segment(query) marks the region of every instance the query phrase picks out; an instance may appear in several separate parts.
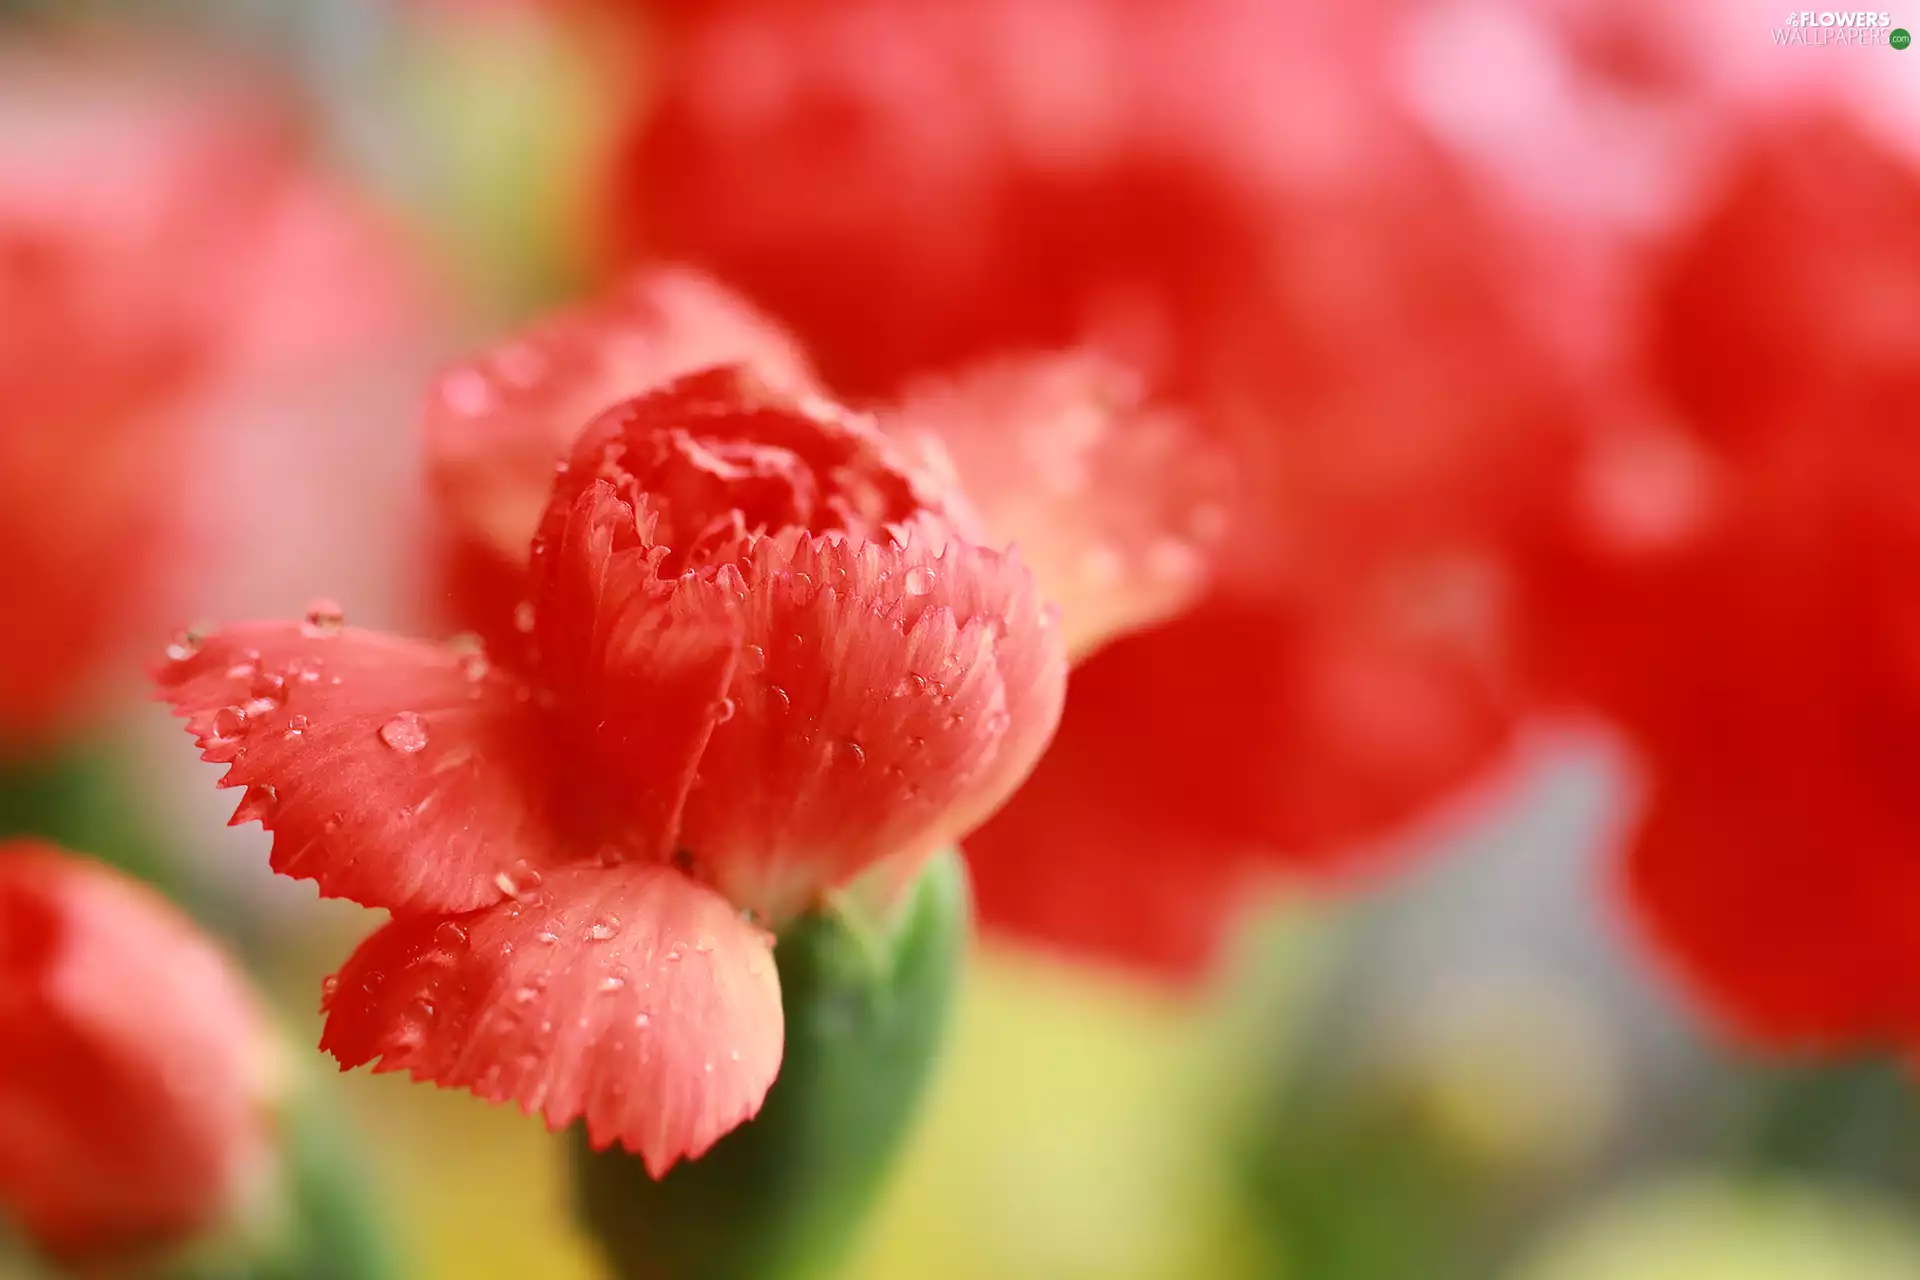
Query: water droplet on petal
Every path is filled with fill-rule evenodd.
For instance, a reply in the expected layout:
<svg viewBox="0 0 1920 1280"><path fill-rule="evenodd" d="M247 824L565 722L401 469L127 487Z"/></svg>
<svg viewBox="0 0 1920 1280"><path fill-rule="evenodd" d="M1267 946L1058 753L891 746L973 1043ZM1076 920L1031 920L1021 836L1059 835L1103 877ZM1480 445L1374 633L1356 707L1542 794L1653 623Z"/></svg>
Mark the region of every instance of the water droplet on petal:
<svg viewBox="0 0 1920 1280"><path fill-rule="evenodd" d="M588 941L597 942L609 941L620 933L621 923L617 915L608 914L593 921L585 931L585 936Z"/></svg>
<svg viewBox="0 0 1920 1280"><path fill-rule="evenodd" d="M462 367L447 374L442 380L440 388L441 398L448 408L457 414L468 417L479 417L493 410L497 402L496 392L490 379L480 370L470 367Z"/></svg>
<svg viewBox="0 0 1920 1280"><path fill-rule="evenodd" d="M327 1010L338 993L340 983L337 975L329 975L323 979L321 986L321 1005L322 1011Z"/></svg>
<svg viewBox="0 0 1920 1280"><path fill-rule="evenodd" d="M252 662L242 661L234 664L227 669L226 678L235 680L248 679L256 673L256 667Z"/></svg>
<svg viewBox="0 0 1920 1280"><path fill-rule="evenodd" d="M468 946L469 934L465 927L455 921L449 920L441 923L436 929L434 937L437 944L444 949L451 951L462 951Z"/></svg>
<svg viewBox="0 0 1920 1280"><path fill-rule="evenodd" d="M462 654L458 660L459 670L466 680L477 683L485 679L490 670L490 663L483 653L472 652Z"/></svg>
<svg viewBox="0 0 1920 1280"><path fill-rule="evenodd" d="M334 812L323 821L323 831L327 834L333 834L338 832L344 824L344 816L338 812Z"/></svg>
<svg viewBox="0 0 1920 1280"><path fill-rule="evenodd" d="M864 750L857 742L849 740L842 744L842 757L851 768L858 768L864 765L866 758Z"/></svg>
<svg viewBox="0 0 1920 1280"><path fill-rule="evenodd" d="M230 739L238 736L245 731L247 723L247 712L240 706L228 706L216 713L212 725L215 736L224 739Z"/></svg>
<svg viewBox="0 0 1920 1280"><path fill-rule="evenodd" d="M598 990L602 993L610 993L619 991L626 986L626 978L616 975L609 975L602 978L598 985Z"/></svg>
<svg viewBox="0 0 1920 1280"><path fill-rule="evenodd" d="M514 994L515 1002L522 1005L530 1004L538 998L541 993L538 987L530 984L519 987Z"/></svg>
<svg viewBox="0 0 1920 1280"><path fill-rule="evenodd" d="M379 736L386 745L398 751L409 754L420 752L428 743L428 727L424 717L413 711L405 711L398 714L384 724L379 731Z"/></svg>
<svg viewBox="0 0 1920 1280"><path fill-rule="evenodd" d="M791 700L786 690L779 686L771 686L768 691L770 702L775 710L783 715L791 710Z"/></svg>
<svg viewBox="0 0 1920 1280"><path fill-rule="evenodd" d="M190 632L183 632L178 634L166 648L165 655L170 662L182 662L194 656L200 649L200 637Z"/></svg>
<svg viewBox="0 0 1920 1280"><path fill-rule="evenodd" d="M641 1029L645 1029L649 1027L651 1023L651 1018L649 1013L642 1011L635 1016L633 1025L637 1028Z"/></svg>
<svg viewBox="0 0 1920 1280"><path fill-rule="evenodd" d="M362 990L370 995L378 993L385 981L385 976L383 972L377 970L368 972L362 984Z"/></svg>
<svg viewBox="0 0 1920 1280"><path fill-rule="evenodd" d="M245 703L242 709L251 718L257 718L270 714L279 709L280 704L276 699L268 697L256 697Z"/></svg>
<svg viewBox="0 0 1920 1280"><path fill-rule="evenodd" d="M495 884L504 894L517 899L525 899L538 889L542 881L540 873L523 859L497 873L494 879Z"/></svg>
<svg viewBox="0 0 1920 1280"><path fill-rule="evenodd" d="M308 716L296 714L289 718L287 729L283 736L289 740L297 739L301 737L309 725Z"/></svg>
<svg viewBox="0 0 1920 1280"><path fill-rule="evenodd" d="M722 724L732 719L736 710L736 705L731 697L722 697L710 706L710 714L716 724Z"/></svg>
<svg viewBox="0 0 1920 1280"><path fill-rule="evenodd" d="M935 581L934 570L925 566L916 566L908 571L904 580L905 591L911 596L925 596L932 591Z"/></svg>
<svg viewBox="0 0 1920 1280"><path fill-rule="evenodd" d="M677 963L682 960L684 954L684 950L681 944L675 943L670 948L665 957L665 961Z"/></svg>
<svg viewBox="0 0 1920 1280"><path fill-rule="evenodd" d="M535 628L536 620L535 606L531 600L522 600L516 604L513 617L514 628L522 634L531 634Z"/></svg>
<svg viewBox="0 0 1920 1280"><path fill-rule="evenodd" d="M762 646L755 644L749 644L743 648L741 656L741 666L749 674L757 674L765 669L767 658L765 650Z"/></svg>
<svg viewBox="0 0 1920 1280"><path fill-rule="evenodd" d="M269 672L260 672L253 677L249 692L256 698L279 700L285 697L286 681L284 676Z"/></svg>
<svg viewBox="0 0 1920 1280"><path fill-rule="evenodd" d="M304 633L315 638L336 635L345 627L345 613L336 601L326 598L317 598L307 605L303 627Z"/></svg>
<svg viewBox="0 0 1920 1280"><path fill-rule="evenodd" d="M925 677L915 673L908 673L898 682L892 691L894 697L907 697L925 693L927 688L927 681Z"/></svg>

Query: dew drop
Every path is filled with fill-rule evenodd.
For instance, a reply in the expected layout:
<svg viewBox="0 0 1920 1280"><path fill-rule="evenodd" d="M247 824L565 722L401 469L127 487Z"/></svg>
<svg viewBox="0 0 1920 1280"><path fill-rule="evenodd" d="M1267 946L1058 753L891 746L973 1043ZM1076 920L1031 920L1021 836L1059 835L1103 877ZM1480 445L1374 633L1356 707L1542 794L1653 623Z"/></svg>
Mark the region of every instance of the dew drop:
<svg viewBox="0 0 1920 1280"><path fill-rule="evenodd" d="M258 672L251 681L250 691L254 698L277 700L284 698L287 683L285 677L271 672Z"/></svg>
<svg viewBox="0 0 1920 1280"><path fill-rule="evenodd" d="M329 1008L338 992L340 983L337 975L329 975L323 979L321 986L321 1007L323 1011Z"/></svg>
<svg viewBox="0 0 1920 1280"><path fill-rule="evenodd" d="M270 714L279 709L280 704L276 699L268 697L257 697L251 699L243 705L242 710L251 718L257 718Z"/></svg>
<svg viewBox="0 0 1920 1280"><path fill-rule="evenodd" d="M376 970L368 973L362 984L362 990L370 995L377 994L383 985L386 977L383 972Z"/></svg>
<svg viewBox="0 0 1920 1280"><path fill-rule="evenodd" d="M428 727L424 718L416 712L405 711L398 714L384 724L379 731L379 736L384 743L391 748L404 753L411 754L421 751L428 743Z"/></svg>
<svg viewBox="0 0 1920 1280"><path fill-rule="evenodd" d="M424 1024L431 1023L435 1015L435 1005L425 997L418 997L409 1003L405 1012L409 1020Z"/></svg>
<svg viewBox="0 0 1920 1280"><path fill-rule="evenodd" d="M525 899L538 889L542 881L540 873L522 858L496 874L494 881L502 892L517 899Z"/></svg>
<svg viewBox="0 0 1920 1280"><path fill-rule="evenodd" d="M200 647L200 638L192 632L183 632L178 634L166 648L165 655L170 662L183 662L197 654Z"/></svg>
<svg viewBox="0 0 1920 1280"><path fill-rule="evenodd" d="M536 936L536 941L543 945L550 946L555 945L561 940L557 929L552 923L543 926Z"/></svg>
<svg viewBox="0 0 1920 1280"><path fill-rule="evenodd" d="M649 1013L642 1011L635 1016L633 1024L636 1028L644 1030L651 1025L651 1018Z"/></svg>
<svg viewBox="0 0 1920 1280"><path fill-rule="evenodd" d="M308 603L302 630L309 636L320 637L336 635L345 627L345 616L342 607L334 600L327 598L317 598Z"/></svg>
<svg viewBox="0 0 1920 1280"><path fill-rule="evenodd" d="M664 958L666 961L676 963L682 960L684 954L684 950L681 944L677 943L672 945Z"/></svg>
<svg viewBox="0 0 1920 1280"><path fill-rule="evenodd" d="M749 674L757 674L765 669L767 658L766 651L762 646L755 644L749 644L743 648L741 656L742 667Z"/></svg>
<svg viewBox="0 0 1920 1280"><path fill-rule="evenodd" d="M458 660L458 667L463 677L470 682L478 683L484 680L490 670L490 664L484 653L470 652L461 654Z"/></svg>
<svg viewBox="0 0 1920 1280"><path fill-rule="evenodd" d="M245 731L247 723L247 713L241 706L228 706L216 713L212 726L216 737L224 739L235 738Z"/></svg>
<svg viewBox="0 0 1920 1280"><path fill-rule="evenodd" d="M536 614L532 600L521 600L515 605L513 619L515 629L522 634L531 634L535 628Z"/></svg>
<svg viewBox="0 0 1920 1280"><path fill-rule="evenodd" d="M626 987L626 979L618 975L609 975L602 978L598 984L598 990L602 993L614 993Z"/></svg>
<svg viewBox="0 0 1920 1280"><path fill-rule="evenodd" d="M602 942L610 940L619 934L622 925L617 915L607 914L593 921L584 932L587 941Z"/></svg>
<svg viewBox="0 0 1920 1280"><path fill-rule="evenodd" d="M309 724L308 716L297 714L290 717L287 728L283 736L288 740L298 739L303 735Z"/></svg>
<svg viewBox="0 0 1920 1280"><path fill-rule="evenodd" d="M333 834L338 832L344 824L344 816L338 812L333 812L323 821L323 831L327 834Z"/></svg>
<svg viewBox="0 0 1920 1280"><path fill-rule="evenodd" d="M866 758L864 749L856 742L849 740L842 743L841 750L842 757L849 767L858 769L864 765Z"/></svg>
<svg viewBox="0 0 1920 1280"><path fill-rule="evenodd" d="M786 690L779 686L771 686L768 691L770 701L775 710L783 715L791 711L791 700Z"/></svg>
<svg viewBox="0 0 1920 1280"><path fill-rule="evenodd" d="M440 389L441 398L448 408L457 414L468 417L479 417L493 410L497 402L496 393L491 381L483 372L470 366L451 371L442 381Z"/></svg>
<svg viewBox="0 0 1920 1280"><path fill-rule="evenodd" d="M234 664L226 670L226 678L234 680L248 679L254 675L257 670L253 662L243 661Z"/></svg>
<svg viewBox="0 0 1920 1280"><path fill-rule="evenodd" d="M712 704L709 710L711 716L716 724L722 724L732 719L736 710L736 705L733 699L729 697L722 697Z"/></svg>
<svg viewBox="0 0 1920 1280"><path fill-rule="evenodd" d="M444 921L437 927L434 935L436 944L445 950L454 951L464 950L468 946L469 934L465 927L453 920Z"/></svg>
<svg viewBox="0 0 1920 1280"><path fill-rule="evenodd" d="M927 688L927 681L925 677L915 673L908 673L897 683L892 692L894 697L907 697L924 693Z"/></svg>
<svg viewBox="0 0 1920 1280"><path fill-rule="evenodd" d="M908 595L917 597L927 595L932 591L935 581L934 570L925 566L916 566L908 571L904 580L905 589Z"/></svg>
<svg viewBox="0 0 1920 1280"><path fill-rule="evenodd" d="M514 993L514 999L517 1004L524 1005L529 1004L536 1000L541 993L537 986L529 984L519 987Z"/></svg>

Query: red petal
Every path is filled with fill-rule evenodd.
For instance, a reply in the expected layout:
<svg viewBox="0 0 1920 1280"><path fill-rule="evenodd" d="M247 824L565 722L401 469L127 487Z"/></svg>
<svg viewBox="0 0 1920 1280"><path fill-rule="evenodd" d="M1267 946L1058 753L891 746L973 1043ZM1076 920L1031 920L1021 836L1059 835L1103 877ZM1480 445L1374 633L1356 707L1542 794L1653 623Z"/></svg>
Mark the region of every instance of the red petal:
<svg viewBox="0 0 1920 1280"><path fill-rule="evenodd" d="M1237 890L1259 866L1338 876L1352 871L1371 839L1418 815L1488 766L1509 741L1512 711L1461 644L1401 627L1352 601L1327 601L1314 611L1217 601L1169 625L1115 642L1076 670L1059 734L1028 782L967 845L986 925L1093 948L1121 960L1182 975L1213 947L1195 931L1224 928Z"/></svg>
<svg viewBox="0 0 1920 1280"><path fill-rule="evenodd" d="M1185 413L1145 405L1139 380L1117 364L1087 352L991 362L952 379L922 384L884 418L891 433L947 469L974 500L996 545L1015 542L1049 598L1060 605L1070 651L1083 655L1108 637L1167 618L1191 602L1206 582L1207 546L1225 533L1225 459Z"/></svg>
<svg viewBox="0 0 1920 1280"><path fill-rule="evenodd" d="M702 783L688 797L680 844L731 897L777 921L804 907L821 891L887 854L911 859L958 838L989 814L1029 772L1058 720L1066 672L1062 640L1027 571L1014 558L956 542L941 551L912 534L908 544L861 545L838 538L763 539L754 547L743 605L745 646L724 713L699 767Z"/></svg>
<svg viewBox="0 0 1920 1280"><path fill-rule="evenodd" d="M1675 770L1657 794L1632 845L1625 877L1632 904L1660 951L1723 1018L1754 1042L1825 1049L1910 1042L1920 1025L1920 954L1912 944L1920 917L1920 873L1911 856L1920 835L1920 817L1901 783L1875 796L1870 765L1849 770L1806 750L1774 742L1769 750L1740 752L1744 764L1715 779L1699 767Z"/></svg>
<svg viewBox="0 0 1920 1280"><path fill-rule="evenodd" d="M437 485L463 533L511 564L525 565L526 549L548 497L555 466L592 417L611 406L692 371L722 364L745 364L770 385L798 391L814 384L804 355L792 338L750 304L701 274L684 269L658 268L635 274L602 299L545 318L486 354L442 373L424 421L429 459Z"/></svg>
<svg viewBox="0 0 1920 1280"><path fill-rule="evenodd" d="M376 1071L398 1070L496 1102L512 1099L557 1130L583 1115L596 1148L618 1142L641 1156L657 1178L682 1157L697 1157L731 1129L756 1114L780 1067L784 1020L769 935L749 924L721 896L667 866L628 865L558 870L532 898L449 919L398 919L364 941L337 976L321 1046L349 1068L378 1059Z"/></svg>
<svg viewBox="0 0 1920 1280"><path fill-rule="evenodd" d="M662 860L674 851L682 807L742 645L733 592L713 582L690 577L671 584L656 577L657 554L639 545L634 511L603 481L579 494L569 520L549 537L541 553L537 633L540 669L555 694L570 743L599 767L571 799L631 855Z"/></svg>
<svg viewBox="0 0 1920 1280"><path fill-rule="evenodd" d="M156 674L164 697L185 717L206 759L232 765L220 785L249 787L234 821L258 818L275 836L271 865L282 874L316 881L322 893L400 912L465 910L496 901L523 865L545 869L562 859L551 803L557 771L537 714L518 687L477 655L330 624L255 623L229 628L170 661Z"/></svg>
<svg viewBox="0 0 1920 1280"><path fill-rule="evenodd" d="M168 902L119 874L30 840L0 844L0 1045L0 1203L40 1244L62 1255L109 1253L138 1246L168 1245L207 1231L235 1211L269 1151L270 1032L236 967Z"/></svg>

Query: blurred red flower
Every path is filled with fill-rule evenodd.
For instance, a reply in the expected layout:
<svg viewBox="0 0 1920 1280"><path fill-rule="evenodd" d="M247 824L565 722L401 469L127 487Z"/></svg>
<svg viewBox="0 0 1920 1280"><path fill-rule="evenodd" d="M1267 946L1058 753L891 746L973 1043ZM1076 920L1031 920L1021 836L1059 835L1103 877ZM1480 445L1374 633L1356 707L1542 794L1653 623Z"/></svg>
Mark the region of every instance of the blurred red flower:
<svg viewBox="0 0 1920 1280"><path fill-rule="evenodd" d="M19 603L0 642L0 742L17 744L68 726L103 663L148 614L165 564L180 553L177 465L213 394L381 338L411 295L389 246L357 203L312 170L278 96L223 69L201 72L148 57L15 48L0 62L0 312L9 317L0 340L0 591Z"/></svg>
<svg viewBox="0 0 1920 1280"><path fill-rule="evenodd" d="M396 916L350 958L328 996L324 1044L346 1067L368 1062L541 1112L557 1128L584 1114L594 1143L623 1142L659 1175L756 1112L780 1065L783 1015L765 927L776 927L878 863L898 878L989 814L1029 771L1058 719L1065 665L1058 629L1019 562L971 543L940 494L905 466L870 422L814 398L795 401L735 367L692 376L604 412L586 428L558 474L531 556L533 621L526 670L491 667L481 655L348 629L326 609L301 624L249 624L176 650L159 681L210 759L232 763L224 784L250 788L235 821L258 818L275 833L274 868Z"/></svg>
<svg viewBox="0 0 1920 1280"><path fill-rule="evenodd" d="M272 1154L270 1031L235 965L162 897L119 874L36 841L0 842L0 1042L8 1047L0 1057L0 1211L50 1254L79 1262L123 1261L185 1241L227 1222Z"/></svg>
<svg viewBox="0 0 1920 1280"><path fill-rule="evenodd" d="M1310 6L1236 0L1169 6L1109 0L747 2L671 8L663 20L661 94L633 127L611 216L627 255L666 254L713 270L795 329L836 390L904 401L889 426L938 436L996 537L1021 541L1069 627L1114 605L1094 638L1110 643L1078 671L1056 749L1021 795L969 843L987 922L1158 968L1193 969L1254 877L1346 870L1383 836L1489 766L1510 740L1518 700L1505 672L1508 584L1495 551L1540 517L1572 422L1559 369L1561 335L1545 326L1505 234L1401 106L1397 70L1366 23ZM1094 456L1109 499L1061 505L1046 494L1073 463L1072 433L1089 409L1059 412L1064 375L1033 362L1011 379L994 366L1084 347L1138 376L1137 391L1091 398L1115 438ZM1126 480L1174 458L1193 474L1153 478L1198 526L1171 523ZM1101 585L1102 570L1127 562L1166 568ZM931 374L956 380L946 389L901 391ZM1146 512L1154 530L1126 524L1127 509Z"/></svg>
<svg viewBox="0 0 1920 1280"><path fill-rule="evenodd" d="M1646 367L1657 411L1595 434L1572 537L1535 557L1532 609L1546 679L1559 693L1598 708L1625 730L1645 758L1652 798L1627 866L1634 904L1658 945L1735 1028L1759 1039L1803 1045L1889 1041L1920 1030L1920 971L1911 955L1920 815L1912 780L1920 739L1920 453L1913 408L1920 386L1920 176L1836 119L1757 127L1711 207L1656 271L1648 300Z"/></svg>

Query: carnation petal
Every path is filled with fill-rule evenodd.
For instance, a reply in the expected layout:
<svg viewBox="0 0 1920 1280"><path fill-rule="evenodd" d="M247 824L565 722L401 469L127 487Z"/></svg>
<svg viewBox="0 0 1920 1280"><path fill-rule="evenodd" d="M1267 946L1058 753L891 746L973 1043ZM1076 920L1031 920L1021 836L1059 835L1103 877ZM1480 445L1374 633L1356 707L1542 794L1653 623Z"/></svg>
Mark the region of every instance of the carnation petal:
<svg viewBox="0 0 1920 1280"><path fill-rule="evenodd" d="M680 843L729 895L777 920L802 908L815 894L885 856L912 860L953 840L984 818L1030 771L1058 719L1064 689L1065 655L1051 612L1017 558L957 542L936 549L907 533L907 543L861 544L839 537L760 540L747 567L742 655L724 720L715 727L684 817Z"/></svg>
<svg viewBox="0 0 1920 1280"><path fill-rule="evenodd" d="M527 692L476 654L350 628L324 618L318 623L243 623L195 644L183 642L157 673L162 695L183 716L207 760L230 764L221 785L248 787L234 822L258 819L274 836L272 867L283 875L316 881L322 894L398 911L458 912L499 900L504 882L554 865L564 857L551 802L556 771Z"/></svg>
<svg viewBox="0 0 1920 1280"><path fill-rule="evenodd" d="M1191 414L1145 403L1142 381L1121 366L1090 351L990 361L954 376L920 383L883 418L891 433L937 472L949 474L974 500L996 544L1015 543L1049 598L1060 604L1070 650L1081 657L1110 637L1164 619L1190 604L1207 583L1209 549L1223 537L1227 523L1225 457L1201 432Z"/></svg>
<svg viewBox="0 0 1920 1280"><path fill-rule="evenodd" d="M779 1069L785 1028L770 935L745 921L722 896L670 867L652 864L558 870L531 896L458 917L397 919L363 942L332 983L322 1047L349 1068L377 1060L375 1071L408 1070L414 1078L467 1089L491 1102L513 1100L556 1130L583 1116L595 1148L621 1142L659 1178L681 1157L697 1157L731 1129L756 1114Z"/></svg>

